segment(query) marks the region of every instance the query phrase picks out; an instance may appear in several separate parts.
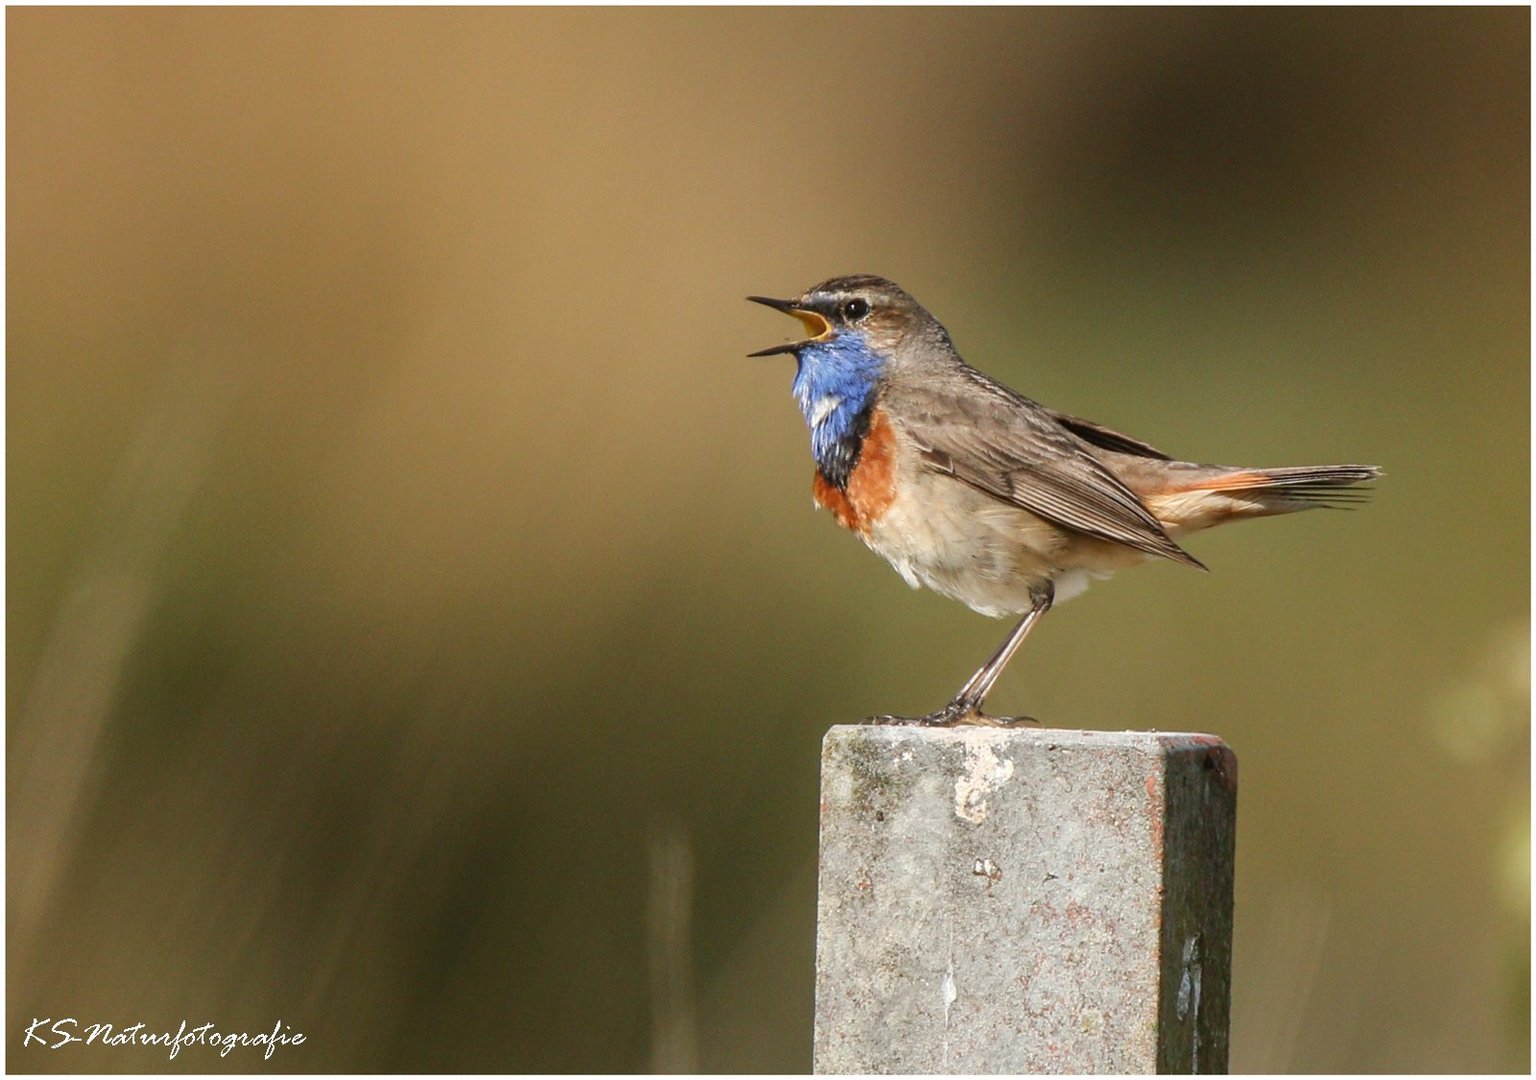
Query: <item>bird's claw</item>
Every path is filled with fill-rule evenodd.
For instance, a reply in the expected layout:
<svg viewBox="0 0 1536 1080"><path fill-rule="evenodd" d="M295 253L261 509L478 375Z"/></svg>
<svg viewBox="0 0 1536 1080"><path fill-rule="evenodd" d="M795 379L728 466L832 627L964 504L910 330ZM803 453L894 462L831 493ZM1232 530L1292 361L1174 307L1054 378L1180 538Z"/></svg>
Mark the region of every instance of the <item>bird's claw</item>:
<svg viewBox="0 0 1536 1080"><path fill-rule="evenodd" d="M912 717L886 714L865 718L864 724L880 726L904 726L945 727L957 725L960 721L943 711L937 713L916 717Z"/></svg>
<svg viewBox="0 0 1536 1080"><path fill-rule="evenodd" d="M1024 715L1005 717L998 717L978 713L971 723L979 725L1005 728L1009 728L1029 725L1040 726L1040 721L1036 718Z"/></svg>
<svg viewBox="0 0 1536 1080"><path fill-rule="evenodd" d="M1011 727L1031 724L1038 725L1039 721L1029 716L997 717L983 713L975 703L955 700L938 712L924 716L914 717L883 715L868 718L865 723L884 726L952 727L959 726Z"/></svg>

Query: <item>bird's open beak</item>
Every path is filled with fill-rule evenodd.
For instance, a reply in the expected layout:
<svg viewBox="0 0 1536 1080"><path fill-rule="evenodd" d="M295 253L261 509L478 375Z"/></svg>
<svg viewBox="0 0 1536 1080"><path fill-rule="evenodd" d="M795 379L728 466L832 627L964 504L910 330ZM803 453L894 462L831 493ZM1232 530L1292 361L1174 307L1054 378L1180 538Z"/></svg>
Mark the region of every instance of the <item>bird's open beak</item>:
<svg viewBox="0 0 1536 1080"><path fill-rule="evenodd" d="M815 312L798 306L794 301L749 295L746 299L772 308L795 317L803 324L811 336L803 341L776 346L750 353L748 357L759 357L783 354L795 354L802 348L814 341L824 340L832 334L832 327L825 317Z"/></svg>

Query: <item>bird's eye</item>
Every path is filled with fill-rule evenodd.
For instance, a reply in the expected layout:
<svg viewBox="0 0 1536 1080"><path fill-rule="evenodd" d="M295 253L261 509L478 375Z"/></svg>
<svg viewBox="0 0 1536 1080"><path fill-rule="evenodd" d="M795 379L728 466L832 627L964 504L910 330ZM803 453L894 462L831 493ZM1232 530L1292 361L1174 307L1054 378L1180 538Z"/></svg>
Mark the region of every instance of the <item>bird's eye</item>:
<svg viewBox="0 0 1536 1080"><path fill-rule="evenodd" d="M869 311L869 304L861 298L855 298L845 302L842 306L842 313L845 319L850 322L858 321L867 315Z"/></svg>

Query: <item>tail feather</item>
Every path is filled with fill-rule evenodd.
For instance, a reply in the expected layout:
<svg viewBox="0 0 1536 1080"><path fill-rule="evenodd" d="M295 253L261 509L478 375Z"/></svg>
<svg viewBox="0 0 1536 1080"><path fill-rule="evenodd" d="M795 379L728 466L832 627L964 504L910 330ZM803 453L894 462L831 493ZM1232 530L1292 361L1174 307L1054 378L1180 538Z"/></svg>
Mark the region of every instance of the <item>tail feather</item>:
<svg viewBox="0 0 1536 1080"><path fill-rule="evenodd" d="M1316 508L1349 509L1368 500L1372 488L1357 486L1379 478L1382 470L1372 465L1331 465L1264 469L1248 469L1207 466L1186 467L1196 474L1171 485L1164 484L1148 493L1147 505L1165 526L1181 530L1200 529L1229 520L1276 515Z"/></svg>
<svg viewBox="0 0 1536 1080"><path fill-rule="evenodd" d="M1380 467L1357 465L1328 465L1263 469L1233 470L1199 486L1211 489L1277 487L1341 488L1377 479L1381 474Z"/></svg>
<svg viewBox="0 0 1536 1080"><path fill-rule="evenodd" d="M1196 490L1258 496L1261 502L1274 501L1277 512L1286 509L1285 503L1294 502L1297 509L1309 507L1347 507L1367 501L1372 489L1355 486L1377 479L1381 474L1380 467L1360 465L1330 465L1260 469L1230 470L1191 485Z"/></svg>

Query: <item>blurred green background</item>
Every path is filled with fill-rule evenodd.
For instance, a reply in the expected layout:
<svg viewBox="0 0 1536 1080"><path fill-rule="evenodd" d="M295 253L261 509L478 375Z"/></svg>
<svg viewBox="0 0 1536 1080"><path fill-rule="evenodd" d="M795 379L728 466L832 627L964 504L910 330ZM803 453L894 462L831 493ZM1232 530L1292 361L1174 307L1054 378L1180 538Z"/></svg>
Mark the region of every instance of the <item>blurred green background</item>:
<svg viewBox="0 0 1536 1080"><path fill-rule="evenodd" d="M1012 666L991 704L1065 725L1219 732L1242 758L1231 1065L1238 1071L1524 1071L1529 1065L1529 13L1525 10L11 10L7 12L8 1065L12 1070L808 1070L810 1051L819 738L831 722L942 704L1006 628L904 583L811 505L808 437L788 393L792 361L743 359L794 328L742 299L860 270L896 278L944 321L971 362L1043 402L1126 430L1184 457L1252 465L1374 461L1388 472L1371 507L1233 527L1192 541L1210 576L1163 564L1124 574L1053 613ZM310 1040L276 1055L20 1049L25 1022L45 1016L264 1031L281 1018Z"/></svg>

